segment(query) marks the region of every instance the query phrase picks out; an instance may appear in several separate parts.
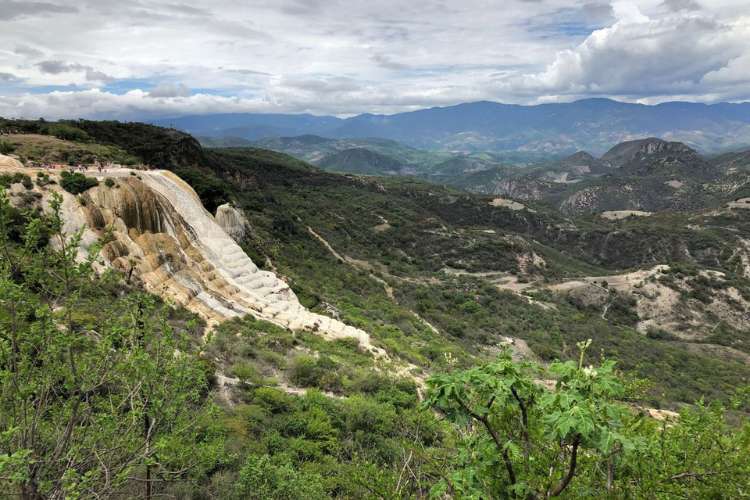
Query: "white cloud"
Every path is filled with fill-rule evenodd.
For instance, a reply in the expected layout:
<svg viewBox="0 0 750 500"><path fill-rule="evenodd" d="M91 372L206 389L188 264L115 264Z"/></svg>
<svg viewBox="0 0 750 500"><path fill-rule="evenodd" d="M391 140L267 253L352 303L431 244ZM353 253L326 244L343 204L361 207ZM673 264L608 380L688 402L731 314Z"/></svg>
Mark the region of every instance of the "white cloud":
<svg viewBox="0 0 750 500"><path fill-rule="evenodd" d="M189 88L183 84L178 84L164 83L158 85L150 91L148 92L147 96L153 98L164 98L187 97L191 95L191 92Z"/></svg>
<svg viewBox="0 0 750 500"><path fill-rule="evenodd" d="M617 95L635 98L653 96L685 95L699 97L713 93L725 99L745 99L750 97L750 89L746 86L750 80L750 48L747 43L750 38L750 18L727 21L682 9L667 16L652 18L643 15L637 7L629 2L618 2L613 6L618 20L611 26L595 31L578 46L558 52L554 60L542 72L511 76L499 84L506 88L531 94L594 95Z"/></svg>

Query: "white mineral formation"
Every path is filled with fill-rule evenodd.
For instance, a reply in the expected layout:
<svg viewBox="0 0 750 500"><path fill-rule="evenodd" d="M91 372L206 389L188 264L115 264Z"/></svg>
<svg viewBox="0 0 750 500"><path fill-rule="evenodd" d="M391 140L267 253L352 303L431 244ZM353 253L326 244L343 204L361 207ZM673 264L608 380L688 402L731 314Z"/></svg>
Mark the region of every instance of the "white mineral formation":
<svg viewBox="0 0 750 500"><path fill-rule="evenodd" d="M246 236L249 225L249 222L242 212L230 204L224 204L217 207L215 218L218 225L235 241L239 242Z"/></svg>
<svg viewBox="0 0 750 500"><path fill-rule="evenodd" d="M226 319L247 314L293 330L312 330L330 339L349 337L357 338L361 346L379 356L386 356L382 349L372 346L368 333L336 320L310 311L303 307L287 283L271 272L260 270L222 227L226 227L236 238L247 227L247 221L239 211L229 206L220 207L218 217L222 225L205 209L193 189L178 177L167 171L132 171L125 169L111 169L105 173L88 173L103 180L110 179L78 196L70 195L55 185L33 189L43 194L43 201L46 205L53 190L62 193L66 233L84 229L81 253L85 253L108 230L113 238L102 248L102 257L113 267L121 270L133 279L140 279L147 290L182 305L200 315L212 326Z"/></svg>
<svg viewBox="0 0 750 500"><path fill-rule="evenodd" d="M0 168L22 169L23 165L19 161L12 157L4 155L0 155Z"/></svg>

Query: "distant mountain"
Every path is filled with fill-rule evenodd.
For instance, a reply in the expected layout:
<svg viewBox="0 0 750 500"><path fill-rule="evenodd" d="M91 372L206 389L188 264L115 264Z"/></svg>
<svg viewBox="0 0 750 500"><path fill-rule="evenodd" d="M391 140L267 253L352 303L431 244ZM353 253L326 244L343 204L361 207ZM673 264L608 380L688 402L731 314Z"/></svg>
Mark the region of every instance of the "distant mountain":
<svg viewBox="0 0 750 500"><path fill-rule="evenodd" d="M232 137L250 140L257 140L262 138L311 134L335 128L341 124L342 120L335 117L300 114L289 115L281 114L260 114L238 113L236 114L216 114L198 115L152 120L153 124L165 127L175 128L199 137Z"/></svg>
<svg viewBox="0 0 750 500"><path fill-rule="evenodd" d="M325 169L330 171L376 175L390 175L404 173L406 165L391 157L363 148L352 148L331 154L321 159L317 164Z"/></svg>
<svg viewBox="0 0 750 500"><path fill-rule="evenodd" d="M252 142L253 146L285 153L318 166L326 170L349 173L373 175L414 175L440 181L444 176L456 176L492 168L521 159L522 155L511 155L510 160L492 153L470 153L444 152L420 150L389 139L372 138L334 139L311 135L269 138ZM217 143L217 139L203 138L202 142L207 145Z"/></svg>
<svg viewBox="0 0 750 500"><path fill-rule="evenodd" d="M681 142L669 141L653 138L626 142L614 147L603 156L602 160L614 167L619 167L622 171L632 175L646 176L657 173L663 175L687 175L692 177L699 176L711 176L715 173L707 161L694 150Z"/></svg>
<svg viewBox="0 0 750 500"><path fill-rule="evenodd" d="M739 172L750 172L750 150L745 151L728 153L716 157L712 159L712 163L718 168L728 172L728 173Z"/></svg>
<svg viewBox="0 0 750 500"><path fill-rule="evenodd" d="M250 140L310 134L333 138L377 138L392 139L413 147L431 150L462 151L520 152L530 155L564 155L584 150L597 154L603 154L610 145L640 137L661 137L671 141L679 141L704 152L722 152L750 146L750 103L722 103L711 105L683 102L673 102L650 106L603 99L587 99L569 103L546 104L531 106L512 105L483 101L388 115L364 114L344 119L328 116L268 114L230 114L191 116L157 120L155 124L175 127L198 136L213 137L233 136Z"/></svg>
<svg viewBox="0 0 750 500"><path fill-rule="evenodd" d="M429 163L440 160L443 156L436 156L432 153L420 151L395 141L391 140L376 138L337 139L323 137L309 134L299 136L266 138L252 142L255 147L279 151L326 168L321 162L326 157L350 149L365 149L381 155L390 157L395 161L404 164ZM357 172L361 173L375 173L373 172Z"/></svg>
<svg viewBox="0 0 750 500"><path fill-rule="evenodd" d="M196 137L202 146L212 148L239 147L252 147L254 142L247 139L236 137L227 136L219 137L207 137Z"/></svg>
<svg viewBox="0 0 750 500"><path fill-rule="evenodd" d="M606 162L594 157L594 156L585 151L580 151L564 158L559 162L562 169L574 174L579 175L593 173L598 173L606 171L609 166Z"/></svg>
<svg viewBox="0 0 750 500"><path fill-rule="evenodd" d="M747 192L750 181L750 153L734 153L708 159L683 143L652 138L619 143L598 159L587 153L582 152L542 167L521 169L506 169L498 168L450 179L450 184L473 192L491 194L524 200L546 201L566 213L595 213L605 211L635 211L688 210L718 206Z"/></svg>

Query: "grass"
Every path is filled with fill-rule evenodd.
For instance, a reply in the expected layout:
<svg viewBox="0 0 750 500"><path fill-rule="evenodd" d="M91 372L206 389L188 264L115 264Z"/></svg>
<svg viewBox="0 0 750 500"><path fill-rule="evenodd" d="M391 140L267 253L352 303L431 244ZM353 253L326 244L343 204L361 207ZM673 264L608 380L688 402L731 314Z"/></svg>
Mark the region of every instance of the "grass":
<svg viewBox="0 0 750 500"><path fill-rule="evenodd" d="M118 147L93 143L79 142L61 139L53 136L37 134L15 134L5 136L4 141L12 147L14 152L24 163L30 161L48 163L60 163L70 165L93 163L95 159L129 165L137 163L137 159Z"/></svg>

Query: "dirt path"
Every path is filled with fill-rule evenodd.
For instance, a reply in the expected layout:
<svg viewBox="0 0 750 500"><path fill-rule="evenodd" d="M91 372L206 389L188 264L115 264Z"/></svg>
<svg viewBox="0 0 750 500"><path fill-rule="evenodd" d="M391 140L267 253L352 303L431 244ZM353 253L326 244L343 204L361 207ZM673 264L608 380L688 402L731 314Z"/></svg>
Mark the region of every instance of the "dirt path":
<svg viewBox="0 0 750 500"><path fill-rule="evenodd" d="M341 254L332 247L329 242L316 232L308 225L307 229L310 234L315 238L337 259L355 268L369 273L370 278L377 282L383 287L386 294L392 301L396 302L394 291L393 289L385 280L374 274L376 270L372 264L366 261L357 259Z"/></svg>

